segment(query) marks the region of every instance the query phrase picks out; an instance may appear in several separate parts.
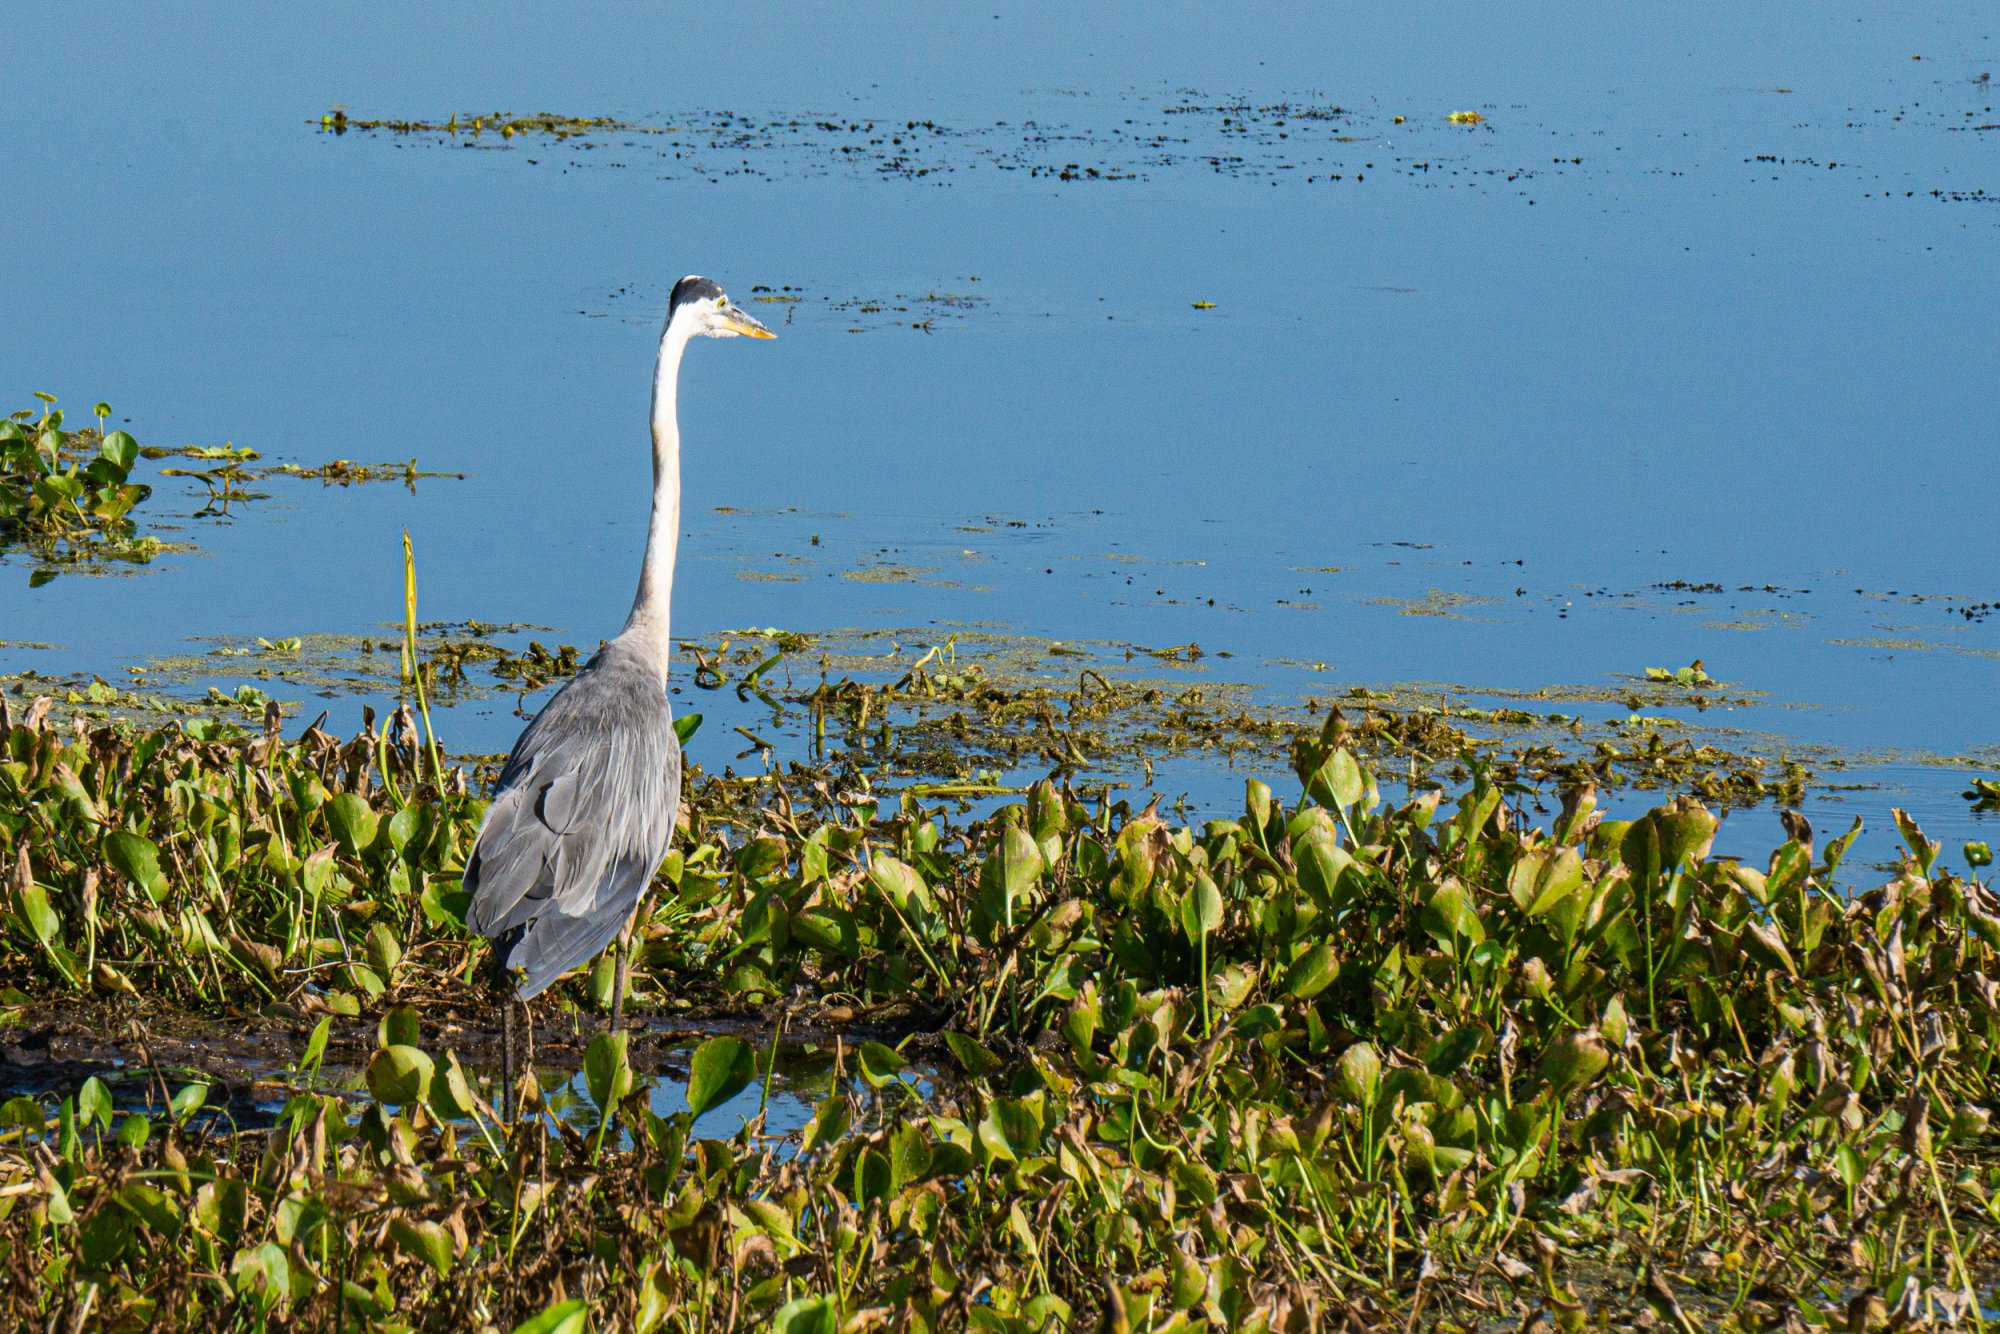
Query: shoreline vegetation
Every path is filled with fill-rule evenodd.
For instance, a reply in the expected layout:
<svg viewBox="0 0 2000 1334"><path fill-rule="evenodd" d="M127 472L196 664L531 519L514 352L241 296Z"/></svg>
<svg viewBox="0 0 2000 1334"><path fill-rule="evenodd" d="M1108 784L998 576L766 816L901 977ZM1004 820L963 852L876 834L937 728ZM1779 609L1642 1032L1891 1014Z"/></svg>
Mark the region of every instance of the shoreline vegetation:
<svg viewBox="0 0 2000 1334"><path fill-rule="evenodd" d="M1981 844L1950 857L1899 812L1902 863L1862 884L1842 864L1856 830L1828 839L1788 814L1785 839L1760 865L1711 855L1718 817L1686 795L1631 820L1606 819L1588 780L1542 789L1480 758L1395 800L1379 738L1336 712L1246 786L1242 812L1196 826L1047 780L976 814L950 798L869 792L808 765L691 782L682 832L641 915L631 1009L648 1025L711 1023L680 1074L649 1034L600 1032L612 971L600 960L535 1003L555 1079L580 1068L581 1097L542 1096L511 1126L481 1057L491 1013L483 942L463 930L459 873L482 807L462 769L443 768L407 709L350 739L249 728L59 719L40 701L0 722L0 1043L27 1049L78 1015L139 1059L61 1074L0 1104L0 1258L8 1323L18 1328L605 1329L1583 1329L1609 1320L1676 1330L1878 1329L1980 1321L1972 1299L2000 1270L1992 1057L2000 996L2000 896L1978 878ZM193 1016L286 1036L272 1113L240 1117L202 1070L152 1059L147 1035ZM801 1133L766 1133L770 1083L804 1035L839 1071ZM361 1087L330 1090L317 1075L330 1050L366 1053Z"/></svg>

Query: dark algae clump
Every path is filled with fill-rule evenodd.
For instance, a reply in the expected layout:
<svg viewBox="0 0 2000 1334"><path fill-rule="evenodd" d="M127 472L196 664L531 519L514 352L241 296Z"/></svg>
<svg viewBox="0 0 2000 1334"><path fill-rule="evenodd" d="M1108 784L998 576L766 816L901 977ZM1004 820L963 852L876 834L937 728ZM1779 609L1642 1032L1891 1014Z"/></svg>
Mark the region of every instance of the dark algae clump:
<svg viewBox="0 0 2000 1334"><path fill-rule="evenodd" d="M1390 793L1355 753L1364 736L1337 717L1294 745L1292 778L1247 782L1241 813L1193 827L1046 780L978 818L839 786L804 770L767 775L755 805L694 774L682 833L639 923L634 1008L657 1017L732 1021L666 1072L626 1033L587 1037L577 1099L537 1097L512 1125L494 1115L500 1092L461 1058L479 1029L484 943L463 930L459 872L482 808L457 771L440 773L406 713L353 738L53 721L40 705L0 722L0 1038L26 1046L53 1014L83 1010L142 1054L133 1064L17 1095L0 1107L0 1298L9 1328L1229 1329L1888 1328L1969 1317L1968 1295L1995 1274L1992 1052L2000 999L2000 898L1901 816L1902 861L1856 885L1842 862L1855 831L1825 839L1795 815L1758 865L1712 856L1717 816L1685 795L1630 820L1604 819L1587 783L1549 792L1550 819L1530 818L1531 787L1472 762L1463 783ZM145 1031L190 1008L289 1029L304 1045L269 1123L249 1128L208 1107L208 1078L145 1057ZM763 1115L719 1128L712 1110L768 1081L783 1034L812 1029L844 1072L796 1137L767 1135ZM534 1003L542 1031L593 1024L609 1003L610 969L595 966ZM332 1092L311 1077L331 1042L368 1051L363 1088Z"/></svg>

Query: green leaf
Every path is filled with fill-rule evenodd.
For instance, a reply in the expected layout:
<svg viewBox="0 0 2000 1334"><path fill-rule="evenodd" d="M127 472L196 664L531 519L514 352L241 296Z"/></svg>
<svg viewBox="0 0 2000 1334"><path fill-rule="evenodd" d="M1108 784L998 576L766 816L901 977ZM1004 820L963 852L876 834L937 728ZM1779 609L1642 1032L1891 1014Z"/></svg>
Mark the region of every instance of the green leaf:
<svg viewBox="0 0 2000 1334"><path fill-rule="evenodd" d="M208 1089L207 1084L195 1083L185 1085L174 1094L171 1103L172 1112L177 1122L184 1123L205 1105Z"/></svg>
<svg viewBox="0 0 2000 1334"><path fill-rule="evenodd" d="M452 1241L445 1228L436 1222L415 1220L399 1213L390 1219L389 1234L407 1253L429 1265L440 1278L449 1274L454 1259Z"/></svg>
<svg viewBox="0 0 2000 1334"><path fill-rule="evenodd" d="M1372 1044L1364 1041L1353 1044L1344 1051L1336 1064L1334 1077L1336 1085L1351 1101L1365 1107L1373 1104L1380 1086L1383 1064L1379 1053Z"/></svg>
<svg viewBox="0 0 2000 1334"><path fill-rule="evenodd" d="M247 1248L237 1253L232 1264L232 1278L235 1291L255 1308L268 1312L290 1299L290 1271L288 1258L284 1249L274 1243L268 1242L253 1248Z"/></svg>
<svg viewBox="0 0 2000 1334"><path fill-rule="evenodd" d="M1433 894L1422 915L1423 926L1433 937L1442 940L1462 940L1476 945L1485 939L1484 926L1470 896L1463 886L1455 882L1448 882Z"/></svg>
<svg viewBox="0 0 2000 1334"><path fill-rule="evenodd" d="M117 466L122 473L127 473L137 461L139 451L136 439L123 430L114 430L105 436L100 447L100 455Z"/></svg>
<svg viewBox="0 0 2000 1334"><path fill-rule="evenodd" d="M394 932L386 923L377 921L370 929L366 941L366 953L371 967L385 979L391 979L402 957L402 947Z"/></svg>
<svg viewBox="0 0 2000 1334"><path fill-rule="evenodd" d="M159 849L152 841L138 834L120 830L105 837L103 849L108 861L157 903L166 898L166 889L161 874Z"/></svg>
<svg viewBox="0 0 2000 1334"><path fill-rule="evenodd" d="M1223 919L1223 904L1219 890L1207 872L1197 872L1194 884L1183 900L1181 912L1183 929L1190 943L1198 943L1201 938L1219 929Z"/></svg>
<svg viewBox="0 0 2000 1334"><path fill-rule="evenodd" d="M1313 774L1309 786L1310 794L1323 805L1347 808L1360 801L1367 789L1366 781L1357 762L1345 747L1334 750Z"/></svg>
<svg viewBox="0 0 2000 1334"><path fill-rule="evenodd" d="M725 1036L711 1039L698 1046L690 1061L690 1076L687 1094L690 1111L697 1117L731 1099L749 1085L757 1073L753 1050L748 1042L739 1037Z"/></svg>
<svg viewBox="0 0 2000 1334"><path fill-rule="evenodd" d="M878 1089L897 1081L898 1073L908 1067L908 1062L893 1049L879 1042L870 1041L862 1044L857 1054L859 1068L864 1080L872 1087Z"/></svg>
<svg viewBox="0 0 2000 1334"><path fill-rule="evenodd" d="M998 844L983 863L980 874L979 908L989 921L1004 929L1011 929L1014 919L1013 905L1025 897L1044 871L1043 860L1034 839L1023 829L1009 823L1003 830Z"/></svg>
<svg viewBox="0 0 2000 1334"><path fill-rule="evenodd" d="M945 1042L955 1058L968 1075L974 1078L982 1077L1001 1063L998 1056L971 1038L954 1031L946 1031Z"/></svg>
<svg viewBox="0 0 2000 1334"><path fill-rule="evenodd" d="M700 713L690 713L675 718L673 724L674 731L679 744L684 748L702 725L704 716Z"/></svg>
<svg viewBox="0 0 2000 1334"><path fill-rule="evenodd" d="M370 1092L382 1103L400 1107L427 1101L435 1064L427 1054L410 1045L391 1045L378 1050L367 1064L365 1076Z"/></svg>
<svg viewBox="0 0 2000 1334"><path fill-rule="evenodd" d="M415 1048L420 1046L420 1020L418 1012L413 1005L399 1004L388 1008L378 1026L378 1042L382 1047L403 1046Z"/></svg>
<svg viewBox="0 0 2000 1334"><path fill-rule="evenodd" d="M1425 1056L1425 1065L1430 1074L1445 1078L1455 1075L1479 1049L1484 1040L1484 1030L1476 1024L1469 1024L1454 1029L1440 1037L1429 1046Z"/></svg>
<svg viewBox="0 0 2000 1334"><path fill-rule="evenodd" d="M774 1334L837 1334L840 1327L836 1308L824 1297L808 1296L794 1299L779 1308L772 1318L771 1329Z"/></svg>
<svg viewBox="0 0 2000 1334"><path fill-rule="evenodd" d="M935 910L930 891L919 873L905 863L881 853L876 853L869 862L868 875L869 882L906 916L911 914L913 903L929 913Z"/></svg>
<svg viewBox="0 0 2000 1334"><path fill-rule="evenodd" d="M1298 999L1309 1000L1325 990L1335 979L1338 973L1338 962L1330 945L1322 942L1297 958L1286 971L1281 985L1284 991Z"/></svg>
<svg viewBox="0 0 2000 1334"><path fill-rule="evenodd" d="M923 1179L929 1172L933 1157L931 1146L924 1130L914 1124L905 1124L892 1133L889 1143L889 1159L891 1178L890 1193L899 1192L910 1183Z"/></svg>
<svg viewBox="0 0 2000 1334"><path fill-rule="evenodd" d="M354 793L340 793L328 803L325 810L328 825L343 853L351 857L357 856L374 841L378 819L364 798Z"/></svg>
<svg viewBox="0 0 2000 1334"><path fill-rule="evenodd" d="M587 1049L584 1065L587 1087L592 1101L602 1115L607 1115L633 1090L634 1078L628 1055L629 1034L622 1032L600 1033L593 1037Z"/></svg>
<svg viewBox="0 0 2000 1334"><path fill-rule="evenodd" d="M556 1304L516 1326L512 1334L585 1334L588 1303L582 1298L573 1298Z"/></svg>
<svg viewBox="0 0 2000 1334"><path fill-rule="evenodd" d="M331 1016L324 1016L312 1031L298 1067L301 1072L316 1073L322 1063L330 1034Z"/></svg>
<svg viewBox="0 0 2000 1334"><path fill-rule="evenodd" d="M36 881L29 879L17 886L16 907L36 940L45 947L56 940L60 931L60 919L50 904L45 889Z"/></svg>
<svg viewBox="0 0 2000 1334"><path fill-rule="evenodd" d="M822 1101L803 1132L800 1149L802 1154L837 1141L846 1133L851 1123L851 1113L847 1096L841 1092L835 1092ZM40 1125L39 1107L37 1106L35 1124Z"/></svg>
<svg viewBox="0 0 2000 1334"><path fill-rule="evenodd" d="M462 1065L453 1053L447 1052L434 1073L431 1088L430 1106L441 1119L456 1120L469 1118L473 1113L476 1103L471 1083Z"/></svg>
<svg viewBox="0 0 2000 1334"><path fill-rule="evenodd" d="M110 1129L114 1111L112 1098L107 1086L95 1075L85 1080L77 1095L77 1109L79 1117L85 1124L95 1122L103 1129Z"/></svg>

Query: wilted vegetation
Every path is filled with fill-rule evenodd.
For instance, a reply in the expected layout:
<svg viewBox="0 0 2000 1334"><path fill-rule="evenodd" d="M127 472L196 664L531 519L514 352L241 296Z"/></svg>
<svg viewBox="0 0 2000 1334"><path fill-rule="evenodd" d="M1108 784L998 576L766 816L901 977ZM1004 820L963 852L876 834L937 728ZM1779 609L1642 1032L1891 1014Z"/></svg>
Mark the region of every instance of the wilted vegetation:
<svg viewBox="0 0 2000 1334"><path fill-rule="evenodd" d="M856 798L797 773L768 778L754 807L701 783L639 936L637 1006L744 1016L765 1038L715 1037L694 1051L686 1100L699 1113L766 1078L787 1027L870 1025L802 1137L694 1136L692 1112L663 1115L622 1034L592 1039L583 1074L590 1104L500 1120L498 1089L437 1040L434 1014L479 1003L483 944L463 933L457 875L481 807L456 774L439 775L406 717L349 741L52 726L39 712L7 723L0 781L5 1000L16 1029L65 1004L140 1026L183 1007L315 1025L300 1066L369 1033L368 1094L331 1094L302 1075L274 1124L242 1129L204 1109L203 1084L150 1062L0 1108L0 1255L11 1324L24 1327L587 1328L1517 1328L1531 1316L1575 1329L1597 1312L1687 1330L1974 1319L1965 1294L1993 1273L2000 1172L1988 1131L2000 964L2000 902L1905 820L1906 857L1887 882L1851 896L1836 879L1852 834L1821 843L1800 819L1762 867L1711 857L1716 817L1686 798L1630 822L1601 819L1589 787L1571 788L1545 830L1483 769L1458 792L1382 793L1338 718L1297 748L1297 801L1251 781L1241 816L1192 828L1046 784L969 824L905 799ZM602 966L538 1002L544 1027L609 1002Z"/></svg>

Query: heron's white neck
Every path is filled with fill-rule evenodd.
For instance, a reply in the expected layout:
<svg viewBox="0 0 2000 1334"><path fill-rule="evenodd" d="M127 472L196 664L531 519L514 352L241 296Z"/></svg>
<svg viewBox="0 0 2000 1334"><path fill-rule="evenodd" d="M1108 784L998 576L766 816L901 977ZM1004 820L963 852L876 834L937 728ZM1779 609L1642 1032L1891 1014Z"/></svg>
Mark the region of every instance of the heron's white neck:
<svg viewBox="0 0 2000 1334"><path fill-rule="evenodd" d="M670 320L661 337L652 394L651 425L654 481L648 537L637 593L621 637L643 649L665 682L670 658L670 606L681 512L680 443L677 417L677 383L681 358L691 335L687 322Z"/></svg>

